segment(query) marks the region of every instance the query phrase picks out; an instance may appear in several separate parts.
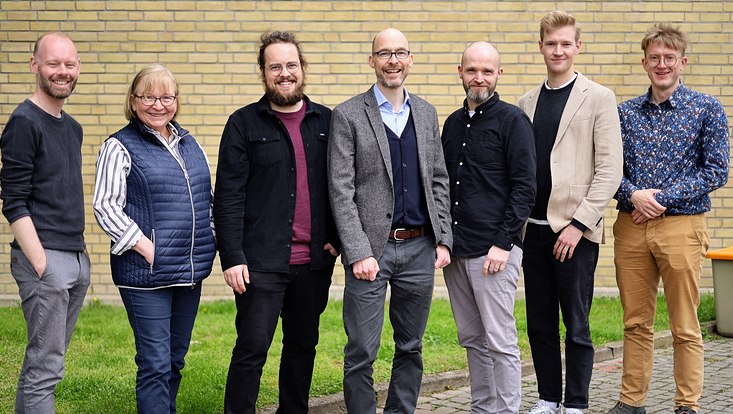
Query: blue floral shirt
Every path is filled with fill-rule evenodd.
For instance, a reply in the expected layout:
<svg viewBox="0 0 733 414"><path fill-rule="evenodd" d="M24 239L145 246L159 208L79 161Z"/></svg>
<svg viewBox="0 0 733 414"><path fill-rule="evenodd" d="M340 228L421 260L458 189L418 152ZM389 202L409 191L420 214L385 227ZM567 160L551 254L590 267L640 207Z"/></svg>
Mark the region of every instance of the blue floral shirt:
<svg viewBox="0 0 733 414"><path fill-rule="evenodd" d="M729 160L729 132L726 114L720 102L711 96L692 90L680 84L668 100L658 105L650 100L650 93L621 103L618 107L621 124L624 160L623 177L618 191L614 198L618 200L617 209L628 212L632 212L631 193L636 190L654 188L663 190L655 195L658 203L666 207L667 214L696 214L709 211L711 207L709 193L725 184L728 178Z"/></svg>

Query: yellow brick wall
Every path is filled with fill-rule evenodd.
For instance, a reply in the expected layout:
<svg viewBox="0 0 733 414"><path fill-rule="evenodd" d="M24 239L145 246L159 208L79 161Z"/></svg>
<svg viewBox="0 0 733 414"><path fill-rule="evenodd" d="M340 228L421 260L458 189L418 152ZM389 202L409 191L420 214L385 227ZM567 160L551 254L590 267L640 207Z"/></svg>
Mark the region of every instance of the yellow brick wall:
<svg viewBox="0 0 733 414"><path fill-rule="evenodd" d="M366 63L373 35L384 27L395 26L409 37L416 61L406 85L410 91L421 95L437 107L441 120L460 105L464 94L456 74L456 65L467 42L485 39L496 44L501 52L504 74L497 89L505 100L514 103L521 94L544 79L545 69L537 47L539 19L548 11L561 8L575 15L582 26L583 48L575 63L578 70L615 91L620 101L642 94L649 84L640 64L641 54L639 43L644 31L657 20L678 23L691 36L690 64L683 78L687 85L720 98L730 118L733 110L733 2L700 0L628 2L608 1L533 2L429 1L28 1L0 1L0 128L15 107L32 92L34 78L28 69L28 60L36 37L47 30L70 32L81 54L82 72L78 85L65 109L84 125L83 168L87 206L86 238L93 263L90 294L104 300L116 300L118 296L109 276L108 237L97 227L91 208L95 159L103 139L126 124L121 110L125 92L134 73L147 63L160 62L168 65L180 81L182 109L179 120L203 144L215 167L219 138L229 113L260 98L262 91L256 68L257 41L263 31L275 29L297 31L310 66L307 92L312 99L332 107L369 87L375 76ZM733 244L733 189L725 188L714 193L713 210L708 217L713 249ZM0 227L0 301L16 300L18 291L9 273L8 256L11 232L4 218ZM610 228L616 214L611 205L607 210L607 244L602 247L596 281L597 287L615 287ZM208 297L230 297L217 262L213 275L203 286ZM706 262L702 287L712 287L710 265Z"/></svg>

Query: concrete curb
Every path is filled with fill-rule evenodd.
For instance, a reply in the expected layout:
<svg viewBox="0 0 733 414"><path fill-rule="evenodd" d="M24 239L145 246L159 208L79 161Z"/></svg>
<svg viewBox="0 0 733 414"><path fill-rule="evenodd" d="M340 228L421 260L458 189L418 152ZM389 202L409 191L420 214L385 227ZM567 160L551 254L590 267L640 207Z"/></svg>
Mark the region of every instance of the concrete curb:
<svg viewBox="0 0 733 414"><path fill-rule="evenodd" d="M447 390L470 386L468 370L460 370L424 376L420 395L426 395ZM347 413L344 401L343 392L325 396L311 398L309 402L309 414L324 414ZM603 362L621 357L623 353L623 341L603 345L595 348L594 363ZM672 345L673 339L670 331L655 332L654 344L656 349L666 348ZM384 403L387 395L388 383L380 383L375 386L378 404ZM525 377L534 374L534 367L531 360L522 363L522 376ZM701 325L703 332L715 332L715 320ZM274 414L277 407L266 407L260 413L265 414Z"/></svg>

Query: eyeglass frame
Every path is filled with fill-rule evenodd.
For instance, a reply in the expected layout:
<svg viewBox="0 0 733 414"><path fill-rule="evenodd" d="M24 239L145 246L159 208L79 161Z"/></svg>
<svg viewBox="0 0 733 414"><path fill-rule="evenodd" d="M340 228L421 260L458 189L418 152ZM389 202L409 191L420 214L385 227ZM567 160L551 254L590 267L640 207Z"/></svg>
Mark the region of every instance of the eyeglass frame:
<svg viewBox="0 0 733 414"><path fill-rule="evenodd" d="M157 97L150 95L132 95L136 98L139 99L141 103L147 106L153 106L158 101L160 101L161 105L165 107L168 107L174 104L177 100L178 96L176 95L166 95ZM162 100L167 98L172 98L172 101L167 104ZM150 103L146 103L144 99L149 99L153 97L153 101Z"/></svg>
<svg viewBox="0 0 733 414"><path fill-rule="evenodd" d="M278 76L282 74L284 69L291 75L297 73L302 66L299 62L291 61L293 62L288 62L284 65L278 63L267 66L266 68L269 73L274 76ZM292 69L288 67L292 65L294 66Z"/></svg>
<svg viewBox="0 0 733 414"><path fill-rule="evenodd" d="M646 65L651 68L656 68L664 61L665 67L670 68L676 66L679 61L685 57L683 56L658 56L654 55L647 58L645 58ZM673 59L675 60L670 64L666 61ZM653 60L657 60L657 64L652 64Z"/></svg>
<svg viewBox="0 0 733 414"><path fill-rule="evenodd" d="M410 50L400 49L395 51L383 50L378 51L371 54L375 56L381 60L386 60L384 61L390 60L393 56L399 60L404 60L409 58L411 54ZM404 58L397 55L401 53L405 53ZM389 55L385 54L389 53Z"/></svg>

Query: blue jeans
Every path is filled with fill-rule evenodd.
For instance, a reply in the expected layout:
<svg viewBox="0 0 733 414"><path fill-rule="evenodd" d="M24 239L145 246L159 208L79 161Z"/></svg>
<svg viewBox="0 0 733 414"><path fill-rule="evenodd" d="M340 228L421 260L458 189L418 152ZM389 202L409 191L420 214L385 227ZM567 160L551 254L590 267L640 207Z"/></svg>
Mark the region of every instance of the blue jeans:
<svg viewBox="0 0 733 414"><path fill-rule="evenodd" d="M561 262L553 257L552 251L558 236L549 226L529 223L527 227L524 243L524 253L523 266L524 270L528 336L537 377L539 397L544 400L559 403L563 401L562 364L560 342L558 309L562 314L563 322L566 328L565 349L566 380L564 406L568 408L587 409L594 354L588 319L593 297L594 275L598 259L599 246L582 236L571 258Z"/></svg>
<svg viewBox="0 0 733 414"><path fill-rule="evenodd" d="M124 288L119 289L135 337L136 351L135 361L137 365L136 391L137 409L140 414L150 413L155 414L176 412L176 398L182 375L181 371L185 365L184 358L188 350L201 294L201 283L194 286L171 287L152 290L144 290Z"/></svg>
<svg viewBox="0 0 733 414"><path fill-rule="evenodd" d="M347 410L350 414L376 413L376 398L373 386L372 367L378 353L383 322L387 283L391 288L389 315L394 331L395 351L393 359L391 376L384 413L411 413L415 411L423 374L422 347L422 338L425 331L431 303L434 283L435 248L431 237L422 237L399 242L389 241L383 254L378 260L380 270L374 281L356 279L350 266L345 266L345 286L343 304L343 313L345 329L348 339L345 349L344 366L344 393Z"/></svg>
<svg viewBox="0 0 733 414"><path fill-rule="evenodd" d="M54 394L56 385L64 376L64 357L90 282L90 262L86 253L45 249L47 264L45 271L40 278L20 249L12 248L11 253L11 273L18 286L22 309L26 320L28 341L18 382L15 414L41 414L54 413Z"/></svg>

